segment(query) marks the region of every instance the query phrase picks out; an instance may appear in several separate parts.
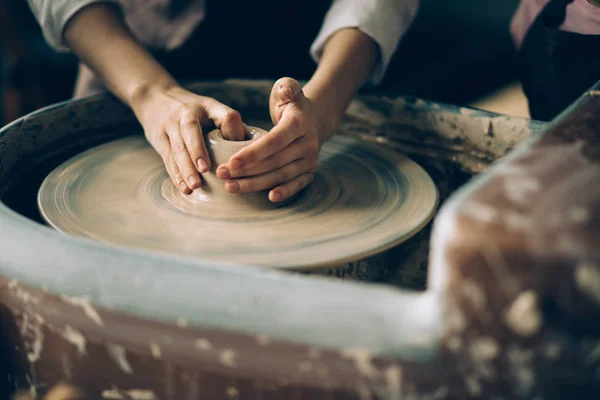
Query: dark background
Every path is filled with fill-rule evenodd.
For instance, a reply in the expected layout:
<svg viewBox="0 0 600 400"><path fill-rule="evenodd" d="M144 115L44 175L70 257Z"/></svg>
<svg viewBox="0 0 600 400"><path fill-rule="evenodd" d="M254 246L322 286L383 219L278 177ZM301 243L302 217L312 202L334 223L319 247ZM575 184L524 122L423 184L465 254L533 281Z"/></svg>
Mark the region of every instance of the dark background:
<svg viewBox="0 0 600 400"><path fill-rule="evenodd" d="M406 94L434 100L459 104L464 104L516 78L515 67L515 56L509 34L509 22L520 0L508 0L489 2L478 0L421 0L421 6L415 22L403 40L392 64L398 79L385 83L379 90L394 95ZM49 104L68 99L71 95L76 72L76 60L72 55L55 53L46 45L36 22L33 18L25 0L0 0L0 120L1 126L22 115Z"/></svg>

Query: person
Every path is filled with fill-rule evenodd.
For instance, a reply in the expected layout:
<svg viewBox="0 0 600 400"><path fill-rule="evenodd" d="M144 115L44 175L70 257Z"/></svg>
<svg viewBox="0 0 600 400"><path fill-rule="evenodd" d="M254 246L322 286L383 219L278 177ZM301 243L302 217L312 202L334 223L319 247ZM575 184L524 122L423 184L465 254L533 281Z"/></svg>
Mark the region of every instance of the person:
<svg viewBox="0 0 600 400"><path fill-rule="evenodd" d="M218 167L216 175L225 180L228 192L239 193L268 189L271 201L282 201L308 185L313 178L320 147L335 129L352 97L365 84L378 84L386 72L400 39L412 23L419 5L419 0L349 0L292 2L272 1L248 2L225 0L28 0L50 44L56 48L73 50L82 60L76 96L104 90L100 82L130 106L139 120L150 143L162 157L171 178L185 194L200 185L201 174L211 167L201 133L201 125L211 121L231 140L240 140L244 132L239 113L213 99L193 94L181 88L177 82L182 79L218 79L236 76L294 76L278 80L272 90L269 107L275 126L267 136L234 155L227 164ZM532 118L546 120L553 118L600 78L600 38L600 0L522 0L512 19L510 30L519 54L523 87L529 101ZM309 78L302 88L298 78Z"/></svg>
<svg viewBox="0 0 600 400"><path fill-rule="evenodd" d="M229 163L218 167L217 175L226 181L225 188L235 194L269 189L269 200L276 202L283 201L308 185L313 178L321 145L331 135L352 98L360 87L368 83L375 84L381 79L403 32L416 12L415 3L390 0L352 0L288 2L277 0L249 1L215 0L28 0L49 44L56 49L73 51L83 62L76 89L76 97L103 90L101 82L132 109L142 126L149 142L160 155L173 182L186 194L200 186L201 174L211 169L211 161L203 141L202 126L213 122L229 140L241 140L245 133L240 113L212 98L194 94L182 88L178 82L193 79L213 80L233 77L280 78L273 86L269 107L275 127L264 138L248 146L232 157ZM299 80L308 81L301 87Z"/></svg>
<svg viewBox="0 0 600 400"><path fill-rule="evenodd" d="M524 92L528 99L531 117L543 121L551 120L564 110L584 92L600 80L600 24L600 0L521 0L510 27L512 37L518 52L521 80Z"/></svg>

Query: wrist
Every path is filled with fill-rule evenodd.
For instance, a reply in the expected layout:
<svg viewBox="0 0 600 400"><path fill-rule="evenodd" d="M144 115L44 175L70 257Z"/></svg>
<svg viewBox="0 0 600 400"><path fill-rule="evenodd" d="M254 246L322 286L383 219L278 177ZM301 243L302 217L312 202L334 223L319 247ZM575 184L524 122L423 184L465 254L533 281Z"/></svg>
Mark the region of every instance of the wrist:
<svg viewBox="0 0 600 400"><path fill-rule="evenodd" d="M166 96L173 91L179 89L179 85L173 80L165 80L161 82L143 83L132 86L124 95L124 100L136 114L140 114L144 108L151 104L155 103Z"/></svg>
<svg viewBox="0 0 600 400"><path fill-rule="evenodd" d="M340 104L336 104L335 98L335 94L332 90L320 89L311 87L309 82L303 90L306 98L311 102L314 110L319 128L322 143L329 139L334 133L340 123L345 111L345 107L340 106Z"/></svg>

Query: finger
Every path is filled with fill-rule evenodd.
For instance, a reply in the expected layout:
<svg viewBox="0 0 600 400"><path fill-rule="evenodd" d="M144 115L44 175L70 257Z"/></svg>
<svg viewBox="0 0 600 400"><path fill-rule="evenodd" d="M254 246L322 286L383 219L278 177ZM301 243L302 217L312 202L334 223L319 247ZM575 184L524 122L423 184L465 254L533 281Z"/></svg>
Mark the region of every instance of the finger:
<svg viewBox="0 0 600 400"><path fill-rule="evenodd" d="M270 113L273 123L276 124L280 122L283 110L287 104L295 100L301 96L303 96L302 88L299 82L292 78L285 77L278 80L274 84L270 95L269 106Z"/></svg>
<svg viewBox="0 0 600 400"><path fill-rule="evenodd" d="M201 127L198 109L185 108L182 112L180 122L180 131L184 141L191 160L198 172L203 173L207 172L210 168L211 162L204 140Z"/></svg>
<svg viewBox="0 0 600 400"><path fill-rule="evenodd" d="M270 201L275 202L280 202L286 200L297 193L301 190L308 186L312 181L314 177L314 172L307 172L281 185L270 191L268 196Z"/></svg>
<svg viewBox="0 0 600 400"><path fill-rule="evenodd" d="M225 187L228 192L233 193L250 193L272 188L284 182L286 182L311 169L307 159L299 159L283 167L267 173L253 177L231 180L227 181Z"/></svg>
<svg viewBox="0 0 600 400"><path fill-rule="evenodd" d="M154 143L155 148L161 156L167 172L169 176L177 188L182 192L186 194L191 191L183 179L178 167L171 149L169 138L166 134L161 134L158 138L155 144Z"/></svg>
<svg viewBox="0 0 600 400"><path fill-rule="evenodd" d="M226 164L219 166L216 171L218 179L229 179L254 176L272 171L292 162L305 156L309 156L307 147L302 139L298 139L293 142L282 150L256 164L236 169L232 169Z"/></svg>
<svg viewBox="0 0 600 400"><path fill-rule="evenodd" d="M271 130L268 134L263 136L251 144L247 146L231 157L229 166L233 171L253 164L263 160L273 155L282 150L295 140L305 135L306 130L298 119L294 118L289 118L287 121L283 120Z"/></svg>
<svg viewBox="0 0 600 400"><path fill-rule="evenodd" d="M227 140L240 141L245 139L245 128L239 112L213 99L208 99L205 103L205 110L208 116L223 133L223 135Z"/></svg>
<svg viewBox="0 0 600 400"><path fill-rule="evenodd" d="M200 185L200 178L197 170L192 161L184 140L180 131L180 125L174 122L169 122L166 127L166 130L169 137L172 153L179 170L189 189L197 189Z"/></svg>

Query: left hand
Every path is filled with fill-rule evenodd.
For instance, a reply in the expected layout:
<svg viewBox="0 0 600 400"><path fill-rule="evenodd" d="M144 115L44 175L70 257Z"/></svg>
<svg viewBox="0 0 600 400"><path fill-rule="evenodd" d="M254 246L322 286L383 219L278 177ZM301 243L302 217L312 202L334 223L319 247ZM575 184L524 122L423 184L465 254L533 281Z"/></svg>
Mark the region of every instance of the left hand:
<svg viewBox="0 0 600 400"><path fill-rule="evenodd" d="M227 164L220 165L216 171L219 178L227 180L225 187L229 193L246 193L270 189L268 198L273 202L284 201L311 183L314 177L320 150L325 132L324 125L319 118L316 105L313 101L306 97L299 82L291 78L281 78L274 84L270 98L270 115L275 126L269 133L232 156Z"/></svg>

